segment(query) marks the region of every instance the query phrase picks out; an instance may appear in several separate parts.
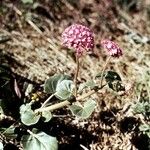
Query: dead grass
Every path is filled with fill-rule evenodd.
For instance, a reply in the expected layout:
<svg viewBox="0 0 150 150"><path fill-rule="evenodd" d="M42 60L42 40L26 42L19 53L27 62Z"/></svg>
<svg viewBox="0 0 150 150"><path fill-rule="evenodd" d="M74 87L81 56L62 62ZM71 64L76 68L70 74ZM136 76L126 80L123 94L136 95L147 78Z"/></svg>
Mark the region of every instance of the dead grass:
<svg viewBox="0 0 150 150"><path fill-rule="evenodd" d="M150 88L149 79L150 78L146 77L150 67L150 43L150 39L149 35L150 31L149 25L150 23L146 16L142 17L144 12L138 12L131 15L120 9L119 6L114 5L104 2L94 1L80 1L77 3L74 1L70 2L65 1L49 3L45 2L44 4L40 3L36 9L33 9L32 6L24 6L20 3L3 2L1 8L10 11L6 13L2 12L0 16L1 22L0 34L10 37L12 39L6 43L0 45L0 49L7 57L7 61L13 72L28 79L38 83L43 83L46 78L56 73L66 73L74 76L75 66L75 59L73 53L61 46L60 36L63 30L69 25L76 22L82 23L89 26L94 30L96 42L95 49L95 55L86 56L82 61L82 67L78 81L81 82L87 80L94 76L98 71L99 73L106 59L106 55L100 46L100 40L104 38L109 38L118 42L124 50L123 58L116 60L112 60L108 69L115 70L121 75L125 82L132 82L135 87L137 83L147 85L147 92ZM65 118L56 119L56 123L52 122L52 128L57 123L59 126L56 133L60 133L57 136L60 141L60 149L85 149L84 146L92 150L120 150L136 150L136 144L133 142L136 135L138 139L137 127L139 122L139 118L133 114L131 109L132 103L136 102L140 93L135 93L135 89L132 94L125 96L120 96L105 89L102 94L92 96L97 99L98 105L97 109L90 119L85 121L79 121L65 114ZM134 128L130 130L127 128L123 133L121 124L124 119L132 118L128 120L124 123L127 127L131 122ZM91 139L87 139L89 135Z"/></svg>

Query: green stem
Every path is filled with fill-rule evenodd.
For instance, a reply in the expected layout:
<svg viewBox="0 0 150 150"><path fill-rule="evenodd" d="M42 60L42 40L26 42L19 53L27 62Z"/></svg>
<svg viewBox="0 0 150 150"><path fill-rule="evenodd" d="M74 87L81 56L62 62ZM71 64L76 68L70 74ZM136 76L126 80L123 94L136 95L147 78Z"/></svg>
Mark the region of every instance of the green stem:
<svg viewBox="0 0 150 150"><path fill-rule="evenodd" d="M76 54L76 60L77 66L74 80L75 88L75 97L77 97L77 81L79 70L79 58Z"/></svg>
<svg viewBox="0 0 150 150"><path fill-rule="evenodd" d="M63 107L72 104L67 100L64 101L53 105L43 108L40 108L35 110L35 114L36 113L44 111L52 111ZM92 95L102 89L105 85L104 85L100 87L98 91L92 90L87 93L84 94L76 98L76 101L78 101L86 98Z"/></svg>
<svg viewBox="0 0 150 150"><path fill-rule="evenodd" d="M40 108L35 110L35 114L36 113L44 111L52 111L63 107L70 104L71 103L67 100L64 101L53 105L43 108Z"/></svg>
<svg viewBox="0 0 150 150"><path fill-rule="evenodd" d="M101 79L100 83L100 87L102 87L103 81L104 73L110 60L111 56L110 55L107 59L105 64L102 70Z"/></svg>
<svg viewBox="0 0 150 150"><path fill-rule="evenodd" d="M42 104L41 108L43 108L49 101L55 94L53 94Z"/></svg>

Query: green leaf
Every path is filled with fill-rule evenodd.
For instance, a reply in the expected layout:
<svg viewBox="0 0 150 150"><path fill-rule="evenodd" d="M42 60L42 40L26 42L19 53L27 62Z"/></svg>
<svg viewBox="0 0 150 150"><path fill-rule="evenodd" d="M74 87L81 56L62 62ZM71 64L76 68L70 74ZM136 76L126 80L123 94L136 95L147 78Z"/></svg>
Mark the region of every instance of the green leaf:
<svg viewBox="0 0 150 150"><path fill-rule="evenodd" d="M93 89L98 86L97 85L93 80L89 81L88 81L82 84L80 84L79 89L78 91L81 92L85 89L88 88Z"/></svg>
<svg viewBox="0 0 150 150"><path fill-rule="evenodd" d="M143 124L139 126L140 131L144 132L149 131L150 133L150 125L146 124Z"/></svg>
<svg viewBox="0 0 150 150"><path fill-rule="evenodd" d="M43 119L44 117L44 122L49 122L51 120L52 116L51 112L49 111L43 111L42 114Z"/></svg>
<svg viewBox="0 0 150 150"><path fill-rule="evenodd" d="M39 121L40 117L41 117L40 114L36 114L31 108L31 105L29 104L24 105L24 104L20 107L20 111L21 119L22 123L28 126L35 124Z"/></svg>
<svg viewBox="0 0 150 150"><path fill-rule="evenodd" d="M58 148L58 143L56 138L48 135L49 134L47 134L43 132L41 132L37 133L36 134L34 133L29 135L25 135L22 137L23 149L26 150L34 150L32 149L39 150L57 150Z"/></svg>
<svg viewBox="0 0 150 150"><path fill-rule="evenodd" d="M117 92L121 91L125 91L125 87L121 84L123 83L117 80L116 81L110 82L108 82L108 84L109 88L110 88L115 91Z"/></svg>
<svg viewBox="0 0 150 150"><path fill-rule="evenodd" d="M125 88L122 84L121 79L118 73L117 73L113 71L107 71L104 76L106 81L108 84L109 88L110 88L115 91L117 92L121 91L125 91Z"/></svg>
<svg viewBox="0 0 150 150"><path fill-rule="evenodd" d="M25 111L30 111L31 109L31 105L29 104L23 104L20 108L20 112L21 114L27 112Z"/></svg>
<svg viewBox="0 0 150 150"><path fill-rule="evenodd" d="M4 114L2 107L0 105L0 114Z"/></svg>
<svg viewBox="0 0 150 150"><path fill-rule="evenodd" d="M4 146L3 148L3 144L4 143L0 142L0 150L3 150Z"/></svg>
<svg viewBox="0 0 150 150"><path fill-rule="evenodd" d="M147 135L150 139L150 130L148 133L147 131Z"/></svg>
<svg viewBox="0 0 150 150"><path fill-rule="evenodd" d="M44 87L44 91L49 94L54 94L56 92L56 88L58 84L64 80L71 80L71 77L67 75L59 74L52 76L48 79L45 81Z"/></svg>
<svg viewBox="0 0 150 150"><path fill-rule="evenodd" d="M95 77L96 78L100 78L102 73L97 73Z"/></svg>
<svg viewBox="0 0 150 150"><path fill-rule="evenodd" d="M150 139L150 125L148 124L143 124L139 126L139 130L145 134L147 134L147 135Z"/></svg>
<svg viewBox="0 0 150 150"><path fill-rule="evenodd" d="M32 4L33 2L33 0L21 0L24 4L28 4L26 3Z"/></svg>
<svg viewBox="0 0 150 150"><path fill-rule="evenodd" d="M134 107L133 109L135 113L140 114L141 113L145 113L145 111L144 102L138 102Z"/></svg>
<svg viewBox="0 0 150 150"><path fill-rule="evenodd" d="M17 137L17 133L16 135L14 131L15 129L14 125L12 125L8 128L0 128L0 132L3 132L3 136L4 134L7 138L11 139L15 139Z"/></svg>
<svg viewBox="0 0 150 150"><path fill-rule="evenodd" d="M146 101L147 102L139 102L134 106L133 111L138 114L143 114L145 118L146 117L150 117L150 103Z"/></svg>
<svg viewBox="0 0 150 150"><path fill-rule="evenodd" d="M69 80L64 80L59 83L58 84L56 88L56 91L55 96L61 100L64 100L69 99L73 96L72 92L73 93L74 86L73 81Z"/></svg>
<svg viewBox="0 0 150 150"><path fill-rule="evenodd" d="M118 73L117 73L113 71L107 71L105 75L105 78L106 82L112 82L116 80L121 81L121 79Z"/></svg>
<svg viewBox="0 0 150 150"><path fill-rule="evenodd" d="M85 105L83 106L76 104L72 105L69 107L73 115L74 115L82 119L86 119L91 115L95 108L96 104L97 103L93 100L89 100L83 104Z"/></svg>
<svg viewBox="0 0 150 150"><path fill-rule="evenodd" d="M81 117L83 109L83 107L75 104L70 106L69 107L70 111L71 109L72 114L78 117Z"/></svg>

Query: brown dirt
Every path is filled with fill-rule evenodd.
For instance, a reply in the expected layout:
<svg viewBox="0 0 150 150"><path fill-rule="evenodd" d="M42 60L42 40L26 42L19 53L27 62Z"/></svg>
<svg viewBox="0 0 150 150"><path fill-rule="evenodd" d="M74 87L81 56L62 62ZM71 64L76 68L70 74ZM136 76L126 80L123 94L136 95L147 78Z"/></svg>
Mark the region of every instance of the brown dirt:
<svg viewBox="0 0 150 150"><path fill-rule="evenodd" d="M24 5L19 1L15 0L12 2L8 0L0 2L0 10L0 37L5 41L0 43L0 51L5 59L0 61L2 63L7 62L15 74L17 74L18 80L22 77L32 82L41 84L50 76L56 73L65 73L70 74L73 78L76 65L75 62L74 53L61 46L61 33L67 26L73 23L81 23L90 27L95 33L95 55L86 56L82 61L82 66L79 78L79 82L85 81L93 77L96 73L100 71L106 59L106 55L100 45L100 40L104 38L109 38L118 42L124 50L124 56L119 60L112 60L108 69L115 70L120 74L125 81L131 82L135 85L138 82L142 80L141 76L147 71L150 66L150 36L150 21L146 8L148 4L143 5L149 1L144 1L131 9L128 5L127 13L124 9L125 6L120 6L113 2L100 1L96 0L64 1L39 1L38 5L35 9L33 5ZM54 112L55 116L51 122L45 125L41 123L37 125L39 129L56 136L60 143L59 149L64 150L73 150L86 149L82 146L92 150L147 150L148 141L147 137L143 135L139 135L138 128L140 122L140 118L132 113L131 104L137 101L135 93L129 95L121 96L111 91L104 89L103 94L99 94L92 96L97 100L98 106L95 112L88 120L80 121L72 116L68 110L64 109Z"/></svg>

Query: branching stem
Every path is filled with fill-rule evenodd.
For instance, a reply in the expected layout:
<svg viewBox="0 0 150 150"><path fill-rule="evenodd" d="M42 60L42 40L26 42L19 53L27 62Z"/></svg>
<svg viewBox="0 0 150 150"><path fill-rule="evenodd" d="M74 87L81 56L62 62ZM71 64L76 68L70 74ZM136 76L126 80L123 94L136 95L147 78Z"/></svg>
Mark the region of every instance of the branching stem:
<svg viewBox="0 0 150 150"><path fill-rule="evenodd" d="M41 107L41 108L35 110L35 114L36 113L44 111L51 111L61 108L70 104L72 104L67 100L66 100L62 102L46 107L44 107L47 102L55 95L53 93L43 104ZM84 94L78 97L77 96L77 79L79 71L79 58L80 57L76 56L76 60L77 66L74 80L75 86L75 97L77 97L76 100L77 101L84 99L87 97L88 97L97 92L97 90L92 90L87 93ZM103 84L103 79L104 73L106 69L108 63L109 63L111 57L111 56L107 58L109 59L107 59L103 69L102 72L101 76L102 76L100 83L100 88L98 90L102 89L105 85L101 85Z"/></svg>
<svg viewBox="0 0 150 150"><path fill-rule="evenodd" d="M72 104L67 100L64 101L53 105L43 108L40 108L35 110L35 114L36 113L44 111L52 111L63 107ZM90 91L89 92L82 95L76 98L76 101L78 101L86 98L92 95L97 92L99 91L93 90L92 90ZM104 85L100 87L99 90L100 90L106 85Z"/></svg>
<svg viewBox="0 0 150 150"><path fill-rule="evenodd" d="M43 108L49 101L55 94L53 94L49 97L48 98L42 105L41 108Z"/></svg>

